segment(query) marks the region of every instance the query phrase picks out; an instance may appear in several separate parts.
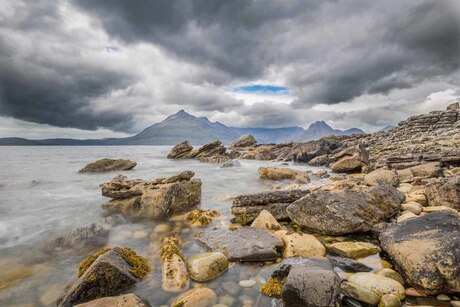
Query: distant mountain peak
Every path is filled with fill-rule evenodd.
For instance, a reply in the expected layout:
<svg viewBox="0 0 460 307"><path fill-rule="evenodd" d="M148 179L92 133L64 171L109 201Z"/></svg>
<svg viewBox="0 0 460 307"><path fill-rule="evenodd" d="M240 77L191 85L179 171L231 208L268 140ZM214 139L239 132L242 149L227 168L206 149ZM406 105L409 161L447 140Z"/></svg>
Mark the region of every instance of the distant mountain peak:
<svg viewBox="0 0 460 307"><path fill-rule="evenodd" d="M316 128L321 127L333 129L324 121L317 121L312 123L311 123L308 129L312 128Z"/></svg>

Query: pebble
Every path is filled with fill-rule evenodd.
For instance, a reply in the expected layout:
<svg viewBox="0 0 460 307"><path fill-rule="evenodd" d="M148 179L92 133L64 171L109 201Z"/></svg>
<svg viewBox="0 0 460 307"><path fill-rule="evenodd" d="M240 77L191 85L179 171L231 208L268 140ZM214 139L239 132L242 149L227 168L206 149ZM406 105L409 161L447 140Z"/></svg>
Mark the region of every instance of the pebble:
<svg viewBox="0 0 460 307"><path fill-rule="evenodd" d="M460 307L460 301L450 301L450 304L454 307Z"/></svg>
<svg viewBox="0 0 460 307"><path fill-rule="evenodd" d="M239 286L245 288L249 288L255 286L257 282L253 279L248 279L250 280L242 280L239 282Z"/></svg>
<svg viewBox="0 0 460 307"><path fill-rule="evenodd" d="M219 303L219 304L227 306L233 306L235 304L236 300L235 298L229 295L222 295L224 296L220 296L218 301Z"/></svg>
<svg viewBox="0 0 460 307"><path fill-rule="evenodd" d="M436 299L442 301L449 301L451 300L449 296L444 294L440 294L436 296Z"/></svg>
<svg viewBox="0 0 460 307"><path fill-rule="evenodd" d="M421 213L423 208L419 203L415 202L407 202L409 203L405 203L401 204L401 209L405 211L409 211L417 215Z"/></svg>
<svg viewBox="0 0 460 307"><path fill-rule="evenodd" d="M133 239L140 239L148 237L148 232L144 231L135 231L132 236Z"/></svg>

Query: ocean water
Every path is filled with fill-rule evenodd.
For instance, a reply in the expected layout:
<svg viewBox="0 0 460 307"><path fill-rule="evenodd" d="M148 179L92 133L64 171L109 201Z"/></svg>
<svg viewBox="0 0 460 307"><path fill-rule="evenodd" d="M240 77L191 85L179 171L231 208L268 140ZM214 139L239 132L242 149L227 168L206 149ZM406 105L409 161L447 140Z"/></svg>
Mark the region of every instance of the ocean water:
<svg viewBox="0 0 460 307"><path fill-rule="evenodd" d="M260 166L280 166L280 162L241 160L242 167L232 168L219 168L219 165L203 163L193 160L167 160L166 156L171 146L139 146L73 147L69 146L33 147L0 147L0 268L0 305L27 304L34 306L54 305L55 299L64 292L65 286L72 283L77 277L78 264L88 255L99 248L90 248L86 250L58 249L53 247L53 238L65 234L73 228L87 225L100 219L104 213L100 205L109 200L102 196L99 185L121 173L129 178L151 179L168 176L184 170L191 170L203 181L201 209L218 209L223 215L212 224L223 227L229 226L231 201L227 196L269 190L277 183L260 181L256 173ZM216 292L225 301L235 300L233 306L240 306L245 301L261 305L266 298L260 296L259 287L273 270L272 265L248 264L234 264L225 274L205 284ZM146 220L126 223L113 227L110 231L108 246L124 246L131 247L150 260L153 256L151 235L155 226L166 221ZM177 294L161 291L161 266L155 265L149 277L130 290L148 299L152 306L168 305ZM81 174L77 171L88 163L105 157L131 159L139 164L131 171L91 174ZM202 229L183 228L181 233L186 257L206 250L196 244L192 238L193 233ZM239 280L254 278L259 282L253 288L236 288ZM303 170L319 170L305 165L290 163L290 167ZM370 257L368 264L380 266L378 257ZM232 287L237 290L229 291Z"/></svg>

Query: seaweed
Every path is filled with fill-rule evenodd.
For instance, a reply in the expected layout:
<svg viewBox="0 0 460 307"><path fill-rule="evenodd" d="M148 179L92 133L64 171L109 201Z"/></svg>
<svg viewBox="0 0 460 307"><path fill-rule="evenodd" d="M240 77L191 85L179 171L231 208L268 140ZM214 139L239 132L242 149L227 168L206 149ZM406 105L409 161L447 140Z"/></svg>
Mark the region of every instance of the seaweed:
<svg viewBox="0 0 460 307"><path fill-rule="evenodd" d="M283 287L286 281L286 278L285 278L281 280L275 279L277 278L270 277L266 284L262 285L260 289L260 290L263 294L268 296L270 297L281 298L282 292Z"/></svg>
<svg viewBox="0 0 460 307"><path fill-rule="evenodd" d="M151 266L149 264L146 259L138 255L133 249L129 248L125 247L127 248L122 248L120 253L119 254L128 264L131 267L130 272L133 276L139 279L144 279L150 271L151 270Z"/></svg>
<svg viewBox="0 0 460 307"><path fill-rule="evenodd" d="M95 253L87 257L80 263L78 271L78 277L81 277L84 273L94 262L99 256L104 254L110 250L112 249L110 248L106 247L101 249Z"/></svg>

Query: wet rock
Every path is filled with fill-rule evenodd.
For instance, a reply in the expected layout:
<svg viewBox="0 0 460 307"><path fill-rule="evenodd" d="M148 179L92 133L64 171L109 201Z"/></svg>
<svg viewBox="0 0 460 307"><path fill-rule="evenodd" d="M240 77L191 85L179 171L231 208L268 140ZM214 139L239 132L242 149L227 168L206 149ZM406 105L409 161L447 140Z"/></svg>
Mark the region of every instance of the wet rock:
<svg viewBox="0 0 460 307"><path fill-rule="evenodd" d="M239 282L239 286L243 288L250 288L256 285L257 283L254 279L250 279L248 280L242 280Z"/></svg>
<svg viewBox="0 0 460 307"><path fill-rule="evenodd" d="M195 255L189 258L188 263L189 272L192 279L201 282L210 280L215 278L220 275L227 270L228 266L228 261L224 254L217 252L213 252L209 253L203 253Z"/></svg>
<svg viewBox="0 0 460 307"><path fill-rule="evenodd" d="M195 174L194 172L190 171L183 171L167 178L163 179L161 183L165 184L178 182L181 181L189 181Z"/></svg>
<svg viewBox="0 0 460 307"><path fill-rule="evenodd" d="M199 148L194 156L194 158L199 158L216 156L223 155L226 153L226 148L221 144L223 143L219 141L215 141L205 145Z"/></svg>
<svg viewBox="0 0 460 307"><path fill-rule="evenodd" d="M167 292L180 292L189 288L190 284L187 268L184 259L184 257L181 251L181 242L180 238L172 237L165 238L161 244L162 277L162 289Z"/></svg>
<svg viewBox="0 0 460 307"><path fill-rule="evenodd" d="M396 295L392 294L385 294L387 295L383 295L378 305L378 307L397 307L401 306L401 303L399 299Z"/></svg>
<svg viewBox="0 0 460 307"><path fill-rule="evenodd" d="M226 168L237 167L241 167L241 163L237 160L230 160L225 162L219 167L222 168Z"/></svg>
<svg viewBox="0 0 460 307"><path fill-rule="evenodd" d="M203 287L201 288L197 288L191 289L179 295L173 302L171 306L176 307L211 307L216 304L217 304L218 300L216 293L212 290L208 288Z"/></svg>
<svg viewBox="0 0 460 307"><path fill-rule="evenodd" d="M332 252L339 255L351 258L361 258L378 253L380 252L380 248L373 244L365 242L339 242L331 244L327 248Z"/></svg>
<svg viewBox="0 0 460 307"><path fill-rule="evenodd" d="M389 278L396 280L398 282L403 285L406 283L399 273L391 269L387 268L383 268L375 272L375 274Z"/></svg>
<svg viewBox="0 0 460 307"><path fill-rule="evenodd" d="M234 217L233 221L245 224L251 223L263 210L266 210L275 217L276 220L285 220L289 218L285 209L293 202L308 194L310 192L306 190L286 190L284 191L273 191L250 194L246 194L235 197L232 204L231 210Z"/></svg>
<svg viewBox="0 0 460 307"><path fill-rule="evenodd" d="M441 211L428 214L393 225L387 228L379 237L382 249L387 252L406 281L418 290L427 294L435 294L449 292L460 292L460 272L458 268L460 267L460 254L459 250L460 242L460 220L457 214L446 211Z"/></svg>
<svg viewBox="0 0 460 307"><path fill-rule="evenodd" d="M368 303L366 304L376 305L380 302L381 296L369 289L360 285L348 282L342 282L341 287L340 285L341 291L341 293L346 296L353 298L361 302Z"/></svg>
<svg viewBox="0 0 460 307"><path fill-rule="evenodd" d="M242 227L232 231L221 229L208 230L197 235L196 239L199 243L204 245L208 250L221 252L226 256L229 261L267 261L274 260L279 257L283 247L283 243L278 239L262 229L250 227Z"/></svg>
<svg viewBox="0 0 460 307"><path fill-rule="evenodd" d="M300 233L295 233L289 232L285 230L279 230L272 234L278 238L284 243L283 258L296 257L316 257L325 256L326 252L325 248L317 238L312 235L308 234Z"/></svg>
<svg viewBox="0 0 460 307"><path fill-rule="evenodd" d="M143 278L150 268L143 259L139 258L132 250L116 247L103 252L96 257L84 259L80 267L80 277L69 289L59 302L59 306L71 306L82 303L102 297L114 295L130 287Z"/></svg>
<svg viewBox="0 0 460 307"><path fill-rule="evenodd" d="M460 210L460 176L456 176L449 178L439 178L432 181L427 184L425 192L427 197L428 202L430 206L443 206L450 207L455 209Z"/></svg>
<svg viewBox="0 0 460 307"><path fill-rule="evenodd" d="M328 155L322 155L317 157L316 157L310 160L307 164L311 166L324 166L329 164L330 162Z"/></svg>
<svg viewBox="0 0 460 307"><path fill-rule="evenodd" d="M193 148L189 141L185 141L183 142L178 144L174 146L167 156L168 159L178 159L191 158L190 154L192 153Z"/></svg>
<svg viewBox="0 0 460 307"><path fill-rule="evenodd" d="M142 299L132 292L128 294L120 295L121 296L107 297L101 298L85 303L76 305L75 307L110 307L114 306L121 307L149 307L151 306L147 301Z"/></svg>
<svg viewBox="0 0 460 307"><path fill-rule="evenodd" d="M94 162L87 165L79 171L80 173L95 172L121 171L126 170L130 170L138 164L135 162L130 160L120 159L110 159L106 158L104 159L98 160Z"/></svg>
<svg viewBox="0 0 460 307"><path fill-rule="evenodd" d="M349 276L348 282L358 285L374 292L381 297L386 294L392 294L396 295L400 299L404 299L405 295L405 290L403 286L395 280L385 277L381 276L371 273L357 273Z"/></svg>
<svg viewBox="0 0 460 307"><path fill-rule="evenodd" d="M282 228L281 226L273 216L271 213L266 210L262 210L258 216L253 222L251 225L251 227L259 228L267 230L279 230Z"/></svg>
<svg viewBox="0 0 460 307"><path fill-rule="evenodd" d="M416 215L420 214L422 212L422 208L423 208L419 203L415 202L409 202L401 204L401 208L403 211L407 211L411 212Z"/></svg>
<svg viewBox="0 0 460 307"><path fill-rule="evenodd" d="M342 190L334 191L316 190L291 204L287 209L287 213L290 219L305 229L316 232L332 235L339 235L369 231L374 225L384 221L395 215L399 211L400 205L404 198L404 195L391 186L376 186L366 190Z"/></svg>
<svg viewBox="0 0 460 307"><path fill-rule="evenodd" d="M368 154L365 148L360 145L355 146L347 148L332 156L332 160L336 161L331 165L331 169L335 172L340 173L344 173L360 171L361 169L369 163L369 159Z"/></svg>
<svg viewBox="0 0 460 307"><path fill-rule="evenodd" d="M235 141L228 147L233 148L241 148L255 146L257 145L257 142L255 138L251 135L243 135Z"/></svg>
<svg viewBox="0 0 460 307"><path fill-rule="evenodd" d="M335 266L340 268L346 272L369 272L373 270L372 268L362 263L352 259L335 256L327 256L327 257L331 263Z"/></svg>
<svg viewBox="0 0 460 307"><path fill-rule="evenodd" d="M192 227L203 227L208 225L212 223L214 219L220 216L220 212L216 210L208 210L196 209L189 212L185 215L185 222Z"/></svg>
<svg viewBox="0 0 460 307"><path fill-rule="evenodd" d="M58 284L55 284L46 290L40 297L40 303L46 306L55 305L57 301L60 297L62 293L62 286Z"/></svg>
<svg viewBox="0 0 460 307"><path fill-rule="evenodd" d="M370 186L388 184L393 186L397 186L399 182L399 180L395 171L381 168L374 171L365 175L364 178L364 183Z"/></svg>
<svg viewBox="0 0 460 307"><path fill-rule="evenodd" d="M306 183L311 182L307 172L292 169L288 168L266 167L260 167L258 172L259 174L259 178L265 180L281 180L288 179L295 180L301 183Z"/></svg>

